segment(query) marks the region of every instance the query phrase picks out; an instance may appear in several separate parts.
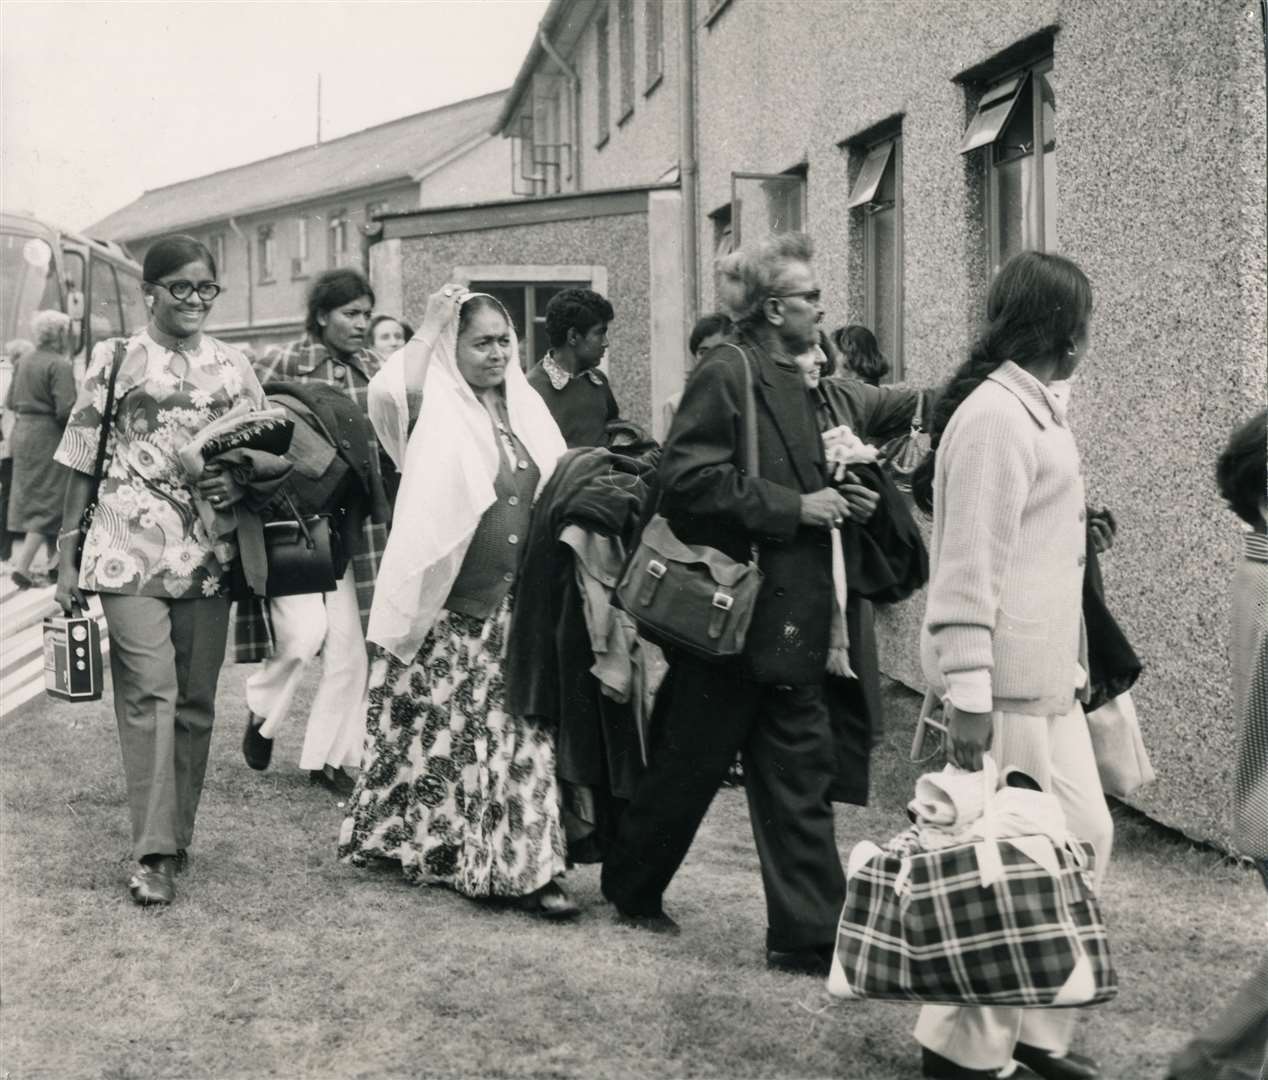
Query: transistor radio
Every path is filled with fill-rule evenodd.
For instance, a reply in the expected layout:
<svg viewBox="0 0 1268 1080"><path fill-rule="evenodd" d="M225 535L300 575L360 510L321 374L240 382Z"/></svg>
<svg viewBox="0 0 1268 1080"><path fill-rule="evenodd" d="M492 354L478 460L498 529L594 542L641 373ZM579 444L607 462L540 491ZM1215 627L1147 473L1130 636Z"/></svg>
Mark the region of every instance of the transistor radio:
<svg viewBox="0 0 1268 1080"><path fill-rule="evenodd" d="M45 689L48 696L69 701L87 701L101 699L103 689L103 669L100 631L95 619L86 616L55 616L44 618L43 627Z"/></svg>

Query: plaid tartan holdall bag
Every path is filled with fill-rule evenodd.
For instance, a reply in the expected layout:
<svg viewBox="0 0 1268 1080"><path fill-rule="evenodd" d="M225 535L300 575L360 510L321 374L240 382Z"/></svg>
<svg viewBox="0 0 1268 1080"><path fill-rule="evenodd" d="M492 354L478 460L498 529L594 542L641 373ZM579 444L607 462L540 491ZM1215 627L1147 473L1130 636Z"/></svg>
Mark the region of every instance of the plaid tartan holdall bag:
<svg viewBox="0 0 1268 1080"><path fill-rule="evenodd" d="M1033 835L971 842L935 851L900 856L866 841L855 846L848 861L847 891L827 988L833 996L966 1005L1030 1007L1071 1007L1103 1003L1117 995L1117 982L1109 951L1107 932L1091 882L1092 846L1074 840L1059 848L1047 836Z"/></svg>

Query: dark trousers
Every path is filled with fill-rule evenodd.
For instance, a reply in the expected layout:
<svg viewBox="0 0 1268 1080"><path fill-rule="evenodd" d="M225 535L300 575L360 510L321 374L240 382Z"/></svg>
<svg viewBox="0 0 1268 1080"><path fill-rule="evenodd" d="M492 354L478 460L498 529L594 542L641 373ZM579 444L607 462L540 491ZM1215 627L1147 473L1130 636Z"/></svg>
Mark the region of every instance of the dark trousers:
<svg viewBox="0 0 1268 1080"><path fill-rule="evenodd" d="M656 700L650 764L621 820L618 834L602 870L602 892L626 914L654 914L661 910L662 897L687 852L699 826L737 751L741 750L752 826L760 861L768 911L767 948L784 951L832 944L846 888L833 832L833 812L828 793L835 758L822 686L764 686L740 677L732 667L707 664L688 656L675 656Z"/></svg>

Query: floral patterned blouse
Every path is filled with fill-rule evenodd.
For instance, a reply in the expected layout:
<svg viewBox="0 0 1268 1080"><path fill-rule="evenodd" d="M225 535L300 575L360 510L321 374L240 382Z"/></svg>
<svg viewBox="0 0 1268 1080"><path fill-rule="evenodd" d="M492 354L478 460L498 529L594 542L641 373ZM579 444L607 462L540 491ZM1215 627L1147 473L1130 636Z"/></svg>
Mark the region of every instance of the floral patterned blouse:
<svg viewBox="0 0 1268 1080"><path fill-rule="evenodd" d="M188 352L161 346L144 330L127 339L125 355L117 377L113 419L107 441L107 457L95 514L84 545L79 587L100 592L186 599L219 595L223 569L237 552L222 540L215 546L198 515L191 486L175 453L194 435L241 399L261 407L265 396L250 364L238 350L204 334L197 349ZM116 338L97 344L55 459L68 467L87 474L93 473Z"/></svg>

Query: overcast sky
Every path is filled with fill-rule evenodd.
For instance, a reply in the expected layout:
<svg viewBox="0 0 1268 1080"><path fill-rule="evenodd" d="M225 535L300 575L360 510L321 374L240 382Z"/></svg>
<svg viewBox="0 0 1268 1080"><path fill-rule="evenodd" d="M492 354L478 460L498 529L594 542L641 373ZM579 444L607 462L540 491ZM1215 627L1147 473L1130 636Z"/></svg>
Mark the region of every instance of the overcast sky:
<svg viewBox="0 0 1268 1080"><path fill-rule="evenodd" d="M86 227L150 189L310 144L316 136L316 74L322 73L322 137L331 138L397 117L507 87L513 82L548 0L410 0L406 2L238 2L201 0L153 2L33 2L5 0L0 7L0 203L75 229Z"/></svg>

